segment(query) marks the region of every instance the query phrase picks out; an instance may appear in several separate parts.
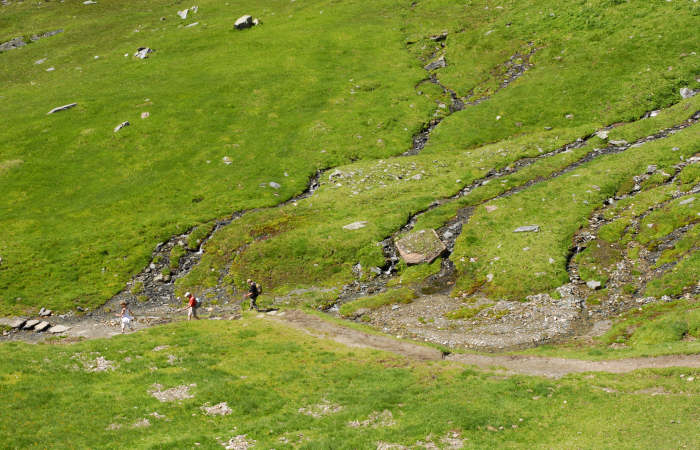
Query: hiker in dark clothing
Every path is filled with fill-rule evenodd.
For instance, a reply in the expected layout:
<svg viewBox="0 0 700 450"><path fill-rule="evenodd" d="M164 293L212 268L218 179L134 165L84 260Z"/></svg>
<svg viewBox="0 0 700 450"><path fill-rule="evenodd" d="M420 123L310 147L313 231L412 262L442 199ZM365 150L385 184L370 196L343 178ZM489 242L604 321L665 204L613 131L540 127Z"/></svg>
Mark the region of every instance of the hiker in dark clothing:
<svg viewBox="0 0 700 450"><path fill-rule="evenodd" d="M254 309L258 312L258 307L256 303L256 300L260 293L260 289L258 284L254 282L250 279L248 279L247 282L249 286L249 290L245 297L246 298L250 298L250 310Z"/></svg>

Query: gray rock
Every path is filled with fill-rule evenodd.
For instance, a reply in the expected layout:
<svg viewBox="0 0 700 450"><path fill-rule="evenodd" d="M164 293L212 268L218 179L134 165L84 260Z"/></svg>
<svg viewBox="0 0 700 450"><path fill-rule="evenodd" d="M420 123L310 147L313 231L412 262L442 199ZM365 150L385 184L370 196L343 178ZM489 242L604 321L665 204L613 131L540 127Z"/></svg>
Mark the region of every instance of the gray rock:
<svg viewBox="0 0 700 450"><path fill-rule="evenodd" d="M344 226L343 225L343 229L348 230L355 230L363 228L367 225L368 221L357 221Z"/></svg>
<svg viewBox="0 0 700 450"><path fill-rule="evenodd" d="M689 197L691 198L688 198L679 202L679 205L684 205L692 203L695 199L694 197Z"/></svg>
<svg viewBox="0 0 700 450"><path fill-rule="evenodd" d="M18 319L13 322L12 322L10 326L13 328L17 329L21 329L24 325L26 323L26 319Z"/></svg>
<svg viewBox="0 0 700 450"><path fill-rule="evenodd" d="M14 38L9 41L0 44L0 52L8 51L11 50L23 47L27 45L25 41L20 37L16 37L18 38Z"/></svg>
<svg viewBox="0 0 700 450"><path fill-rule="evenodd" d="M685 99L693 97L693 96L698 92L686 87L680 89L680 94L683 99Z"/></svg>
<svg viewBox="0 0 700 450"><path fill-rule="evenodd" d="M239 30L246 29L251 27L254 26L252 16L248 15L244 15L237 19L234 24L234 27Z"/></svg>
<svg viewBox="0 0 700 450"><path fill-rule="evenodd" d="M381 268L375 266L370 269L371 272L377 275L380 275L382 272Z"/></svg>
<svg viewBox="0 0 700 450"><path fill-rule="evenodd" d="M42 332L46 330L50 327L50 323L45 321L42 321L34 327L34 330L38 332Z"/></svg>
<svg viewBox="0 0 700 450"><path fill-rule="evenodd" d="M445 60L444 56L441 56L441 57L434 61L424 66L424 69L428 71L437 70L435 69L443 68L447 66L446 60Z"/></svg>
<svg viewBox="0 0 700 450"><path fill-rule="evenodd" d="M591 289L596 290L600 289L602 285L601 282L593 280L586 282L587 287Z"/></svg>
<svg viewBox="0 0 700 450"><path fill-rule="evenodd" d="M83 2L84 5L88 5L95 4L98 2L91 0L87 0Z"/></svg>
<svg viewBox="0 0 700 450"><path fill-rule="evenodd" d="M597 132L596 131L596 136L600 138L601 139L606 140L608 137L608 131L604 130L602 130Z"/></svg>
<svg viewBox="0 0 700 450"><path fill-rule="evenodd" d="M274 189L280 189L281 187L282 186L278 183L272 181L267 184Z"/></svg>
<svg viewBox="0 0 700 450"><path fill-rule="evenodd" d="M126 121L121 123L116 127L115 127L114 131L115 133L126 127L130 125L130 122L128 121Z"/></svg>
<svg viewBox="0 0 700 450"><path fill-rule="evenodd" d="M646 170L647 175L648 174L652 174L656 171L658 167L655 165L649 165Z"/></svg>
<svg viewBox="0 0 700 450"><path fill-rule="evenodd" d="M33 35L31 38L32 41L36 41L40 39L45 38L51 37L61 33L65 30L61 29L58 29L51 31L47 32L40 35Z"/></svg>
<svg viewBox="0 0 700 450"><path fill-rule="evenodd" d="M56 325L50 328L49 327L48 332L54 334L62 333L67 331L71 328L63 325Z"/></svg>
<svg viewBox="0 0 700 450"><path fill-rule="evenodd" d="M395 242L398 252L407 264L431 263L446 250L446 246L440 239L434 229L428 229L411 232Z"/></svg>
<svg viewBox="0 0 700 450"><path fill-rule="evenodd" d="M517 228L512 232L518 233L523 232L537 232L541 231L539 225L530 225L526 226L522 226Z"/></svg>
<svg viewBox="0 0 700 450"><path fill-rule="evenodd" d="M47 58L42 58L38 60L33 64L39 65L42 64L47 61Z"/></svg>
<svg viewBox="0 0 700 450"><path fill-rule="evenodd" d="M43 317L47 317L52 315L52 310L49 310L42 307L39 313L40 316Z"/></svg>
<svg viewBox="0 0 700 450"><path fill-rule="evenodd" d="M72 103L65 105L54 108L47 113L47 115L66 110L70 109L78 105L76 104L78 103Z"/></svg>
<svg viewBox="0 0 700 450"><path fill-rule="evenodd" d="M186 10L178 11L177 14L182 20L186 19L189 12L189 9L184 9Z"/></svg>
<svg viewBox="0 0 700 450"><path fill-rule="evenodd" d="M34 328L34 327L41 321L33 319L27 321L22 328L24 330L29 330Z"/></svg>
<svg viewBox="0 0 700 450"><path fill-rule="evenodd" d="M252 24L253 22L253 26L255 26L260 25L261 21L257 18L254 18Z"/></svg>
<svg viewBox="0 0 700 450"><path fill-rule="evenodd" d="M152 49L147 47L140 47L134 55L136 58L141 59L145 59L149 57L149 54L154 52L156 51Z"/></svg>
<svg viewBox="0 0 700 450"><path fill-rule="evenodd" d="M623 146L628 144L628 142L624 140L613 140L609 141L609 143L614 146Z"/></svg>
<svg viewBox="0 0 700 450"><path fill-rule="evenodd" d="M417 174L415 175L414 175L409 179L414 180L418 181L422 179L422 175L421 174Z"/></svg>
<svg viewBox="0 0 700 450"><path fill-rule="evenodd" d="M193 27L198 25L198 22L194 22L192 23L191 23L185 26L185 28Z"/></svg>

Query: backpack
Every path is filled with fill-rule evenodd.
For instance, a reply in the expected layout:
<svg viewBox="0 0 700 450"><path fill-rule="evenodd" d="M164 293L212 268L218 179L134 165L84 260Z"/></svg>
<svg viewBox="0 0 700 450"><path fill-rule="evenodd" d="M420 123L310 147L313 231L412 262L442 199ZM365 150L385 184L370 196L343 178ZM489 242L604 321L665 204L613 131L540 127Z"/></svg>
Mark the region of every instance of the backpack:
<svg viewBox="0 0 700 450"><path fill-rule="evenodd" d="M201 299L197 297L195 299L196 303L196 307L200 307L202 303Z"/></svg>
<svg viewBox="0 0 700 450"><path fill-rule="evenodd" d="M255 285L258 295L262 293L262 288L260 284L256 282Z"/></svg>

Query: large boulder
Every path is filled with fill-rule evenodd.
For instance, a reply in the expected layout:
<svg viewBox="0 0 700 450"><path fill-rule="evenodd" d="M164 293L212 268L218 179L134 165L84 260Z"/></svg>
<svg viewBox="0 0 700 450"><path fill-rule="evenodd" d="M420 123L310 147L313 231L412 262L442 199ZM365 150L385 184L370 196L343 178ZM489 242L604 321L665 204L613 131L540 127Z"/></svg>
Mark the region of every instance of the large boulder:
<svg viewBox="0 0 700 450"><path fill-rule="evenodd" d="M397 248L401 256L407 264L431 263L446 250L446 246L439 238L435 230L431 229L414 231L395 242Z"/></svg>

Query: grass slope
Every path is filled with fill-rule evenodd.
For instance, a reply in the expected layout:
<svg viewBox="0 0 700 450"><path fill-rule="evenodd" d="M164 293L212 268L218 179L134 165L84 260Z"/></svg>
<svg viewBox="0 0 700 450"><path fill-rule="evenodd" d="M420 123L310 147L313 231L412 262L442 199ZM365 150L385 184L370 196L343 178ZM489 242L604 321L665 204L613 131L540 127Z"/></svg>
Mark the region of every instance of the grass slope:
<svg viewBox="0 0 700 450"><path fill-rule="evenodd" d="M166 237L242 209L273 205L302 191L315 170L364 160L342 170L367 167L409 148L411 137L433 114L445 115L436 103L447 100L428 82L422 66L437 46L428 36L449 31L443 50L449 66L436 72L443 83L470 99L492 98L449 117L434 131L424 154L410 160L416 170L436 174L410 188L389 187L383 178L364 181L364 195L344 189L309 201L294 214L271 210L242 221L206 249L212 259L203 268L232 267L227 283L238 283L252 273L274 288L346 282L353 278L351 266L360 261L366 267L382 263L376 242L395 232L409 214L424 208L436 198L455 193L462 184L529 154L537 139L569 142L607 124L639 117L645 111L678 102L680 87L698 87L697 36L685 31L696 27L700 7L691 1L536 1L400 2L265 2L200 2L199 11L183 21L174 15L181 6L163 1L106 1L90 6L71 0L61 3L13 3L0 7L0 28L6 38L60 28L66 32L0 55L0 80L4 84L0 113L14 124L0 130L0 257L0 302L7 315L49 306L59 310L101 304L147 263L151 249ZM530 42L538 49L531 61L535 66L510 87L498 90L505 62ZM506 157L488 146L467 159L463 152L498 140L523 144ZM261 17L263 25L244 32L232 31L232 22L245 12ZM145 61L122 56L143 45L157 50ZM341 227L362 215L372 225L348 234ZM213 282L203 269L184 283L206 287ZM74 101L79 103L73 110L46 117L49 108ZM133 124L116 134L111 129L126 119ZM269 187L270 180L282 185L278 190Z"/></svg>
<svg viewBox="0 0 700 450"><path fill-rule="evenodd" d="M581 374L554 380L523 376L501 377L446 363L420 363L382 352L346 347L261 320L248 318L244 321L180 323L151 329L136 334L69 345L30 345L14 343L0 345L0 400L13 414L0 415L0 439L7 447L98 448L221 448L220 444L238 435L260 448L376 448L380 443L413 445L430 440L440 447L448 444L442 439L459 437L465 448L503 447L512 448L637 448L643 435L645 447L695 447L699 446L697 397L700 393L696 371L685 369L644 370L625 375ZM191 398L162 403L149 393L157 383L164 389L188 385ZM226 402L232 411L226 416L207 416L200 407ZM99 357L111 362L115 370L87 372ZM90 433L85 433L85 408L90 410ZM319 417L304 415L303 411L327 411ZM352 427L348 423L368 421L367 426ZM136 426L148 418L149 426Z"/></svg>

